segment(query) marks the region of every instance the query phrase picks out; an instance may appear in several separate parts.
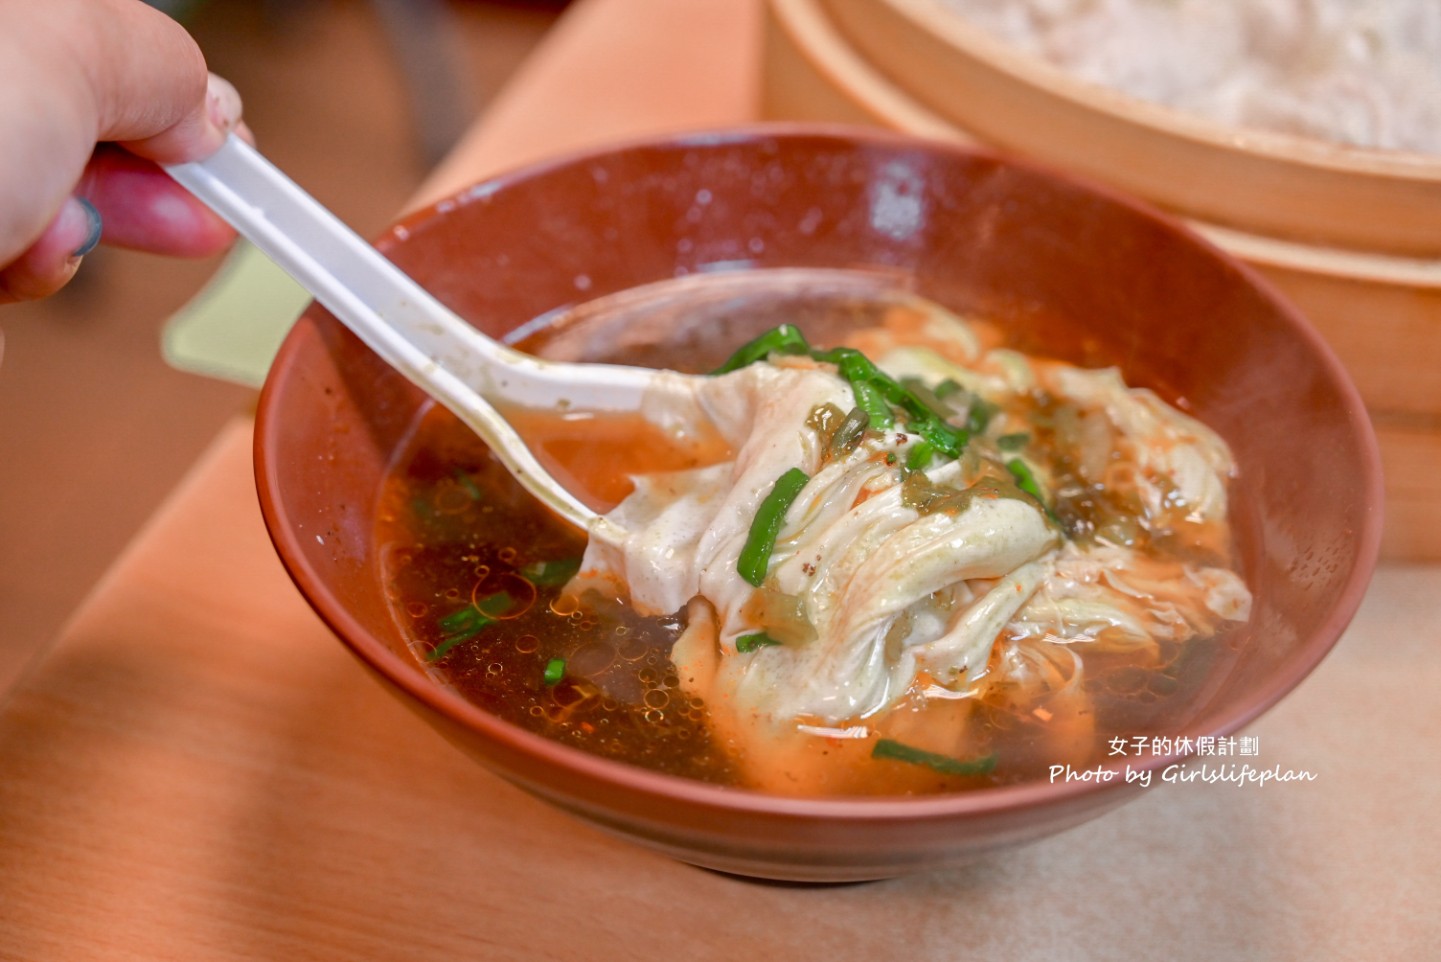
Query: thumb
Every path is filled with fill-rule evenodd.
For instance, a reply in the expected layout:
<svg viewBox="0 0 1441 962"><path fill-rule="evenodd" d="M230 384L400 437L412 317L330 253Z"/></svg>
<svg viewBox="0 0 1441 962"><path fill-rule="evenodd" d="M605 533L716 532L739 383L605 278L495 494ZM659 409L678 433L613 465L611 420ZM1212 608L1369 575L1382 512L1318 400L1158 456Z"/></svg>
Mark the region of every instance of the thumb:
<svg viewBox="0 0 1441 962"><path fill-rule="evenodd" d="M133 0L46 0L46 7L57 4L68 12L84 50L83 73L96 114L95 142L116 142L142 157L162 163L178 163L201 159L218 148L240 117L240 98L228 83L208 73L202 50L185 29L155 6Z"/></svg>
<svg viewBox="0 0 1441 962"><path fill-rule="evenodd" d="M228 134L240 127L242 110L241 99L235 87L223 78L211 72L208 76L204 102L185 114L176 122L161 132L138 140L121 140L120 145L136 155L164 163L175 163L203 159L218 150Z"/></svg>

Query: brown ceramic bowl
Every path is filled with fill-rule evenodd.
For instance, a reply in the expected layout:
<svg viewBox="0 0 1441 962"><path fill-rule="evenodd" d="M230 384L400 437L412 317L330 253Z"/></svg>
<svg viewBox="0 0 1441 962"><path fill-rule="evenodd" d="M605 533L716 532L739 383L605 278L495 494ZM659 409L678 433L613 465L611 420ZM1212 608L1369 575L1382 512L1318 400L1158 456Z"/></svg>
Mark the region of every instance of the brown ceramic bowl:
<svg viewBox="0 0 1441 962"><path fill-rule="evenodd" d="M379 242L400 265L484 331L500 337L531 320L599 297L683 275L782 268L857 268L886 270L937 302L1003 319L1024 342L1029 327L1054 312L1076 320L1079 333L1047 344L1052 354L1083 361L1097 351L1121 359L1130 381L1185 400L1231 443L1241 469L1234 502L1242 564L1255 596L1254 615L1238 637L1239 657L1177 736L1233 733L1282 698L1322 659L1356 611L1377 554L1381 505L1376 443L1356 392L1316 333L1247 269L1175 223L1127 200L996 156L889 135L838 128L763 127L694 135L575 156L495 179L407 219ZM502 777L606 830L694 864L757 877L825 881L876 878L947 865L1076 825L1134 796L1125 784L1038 782L942 796L807 800L715 787L605 760L512 727L435 683L410 653L386 607L371 536L380 479L427 400L320 309L312 307L287 338L260 399L256 451L260 500L276 548L302 593L363 664L444 735ZM1115 761L1157 767L1178 761L1173 755Z"/></svg>

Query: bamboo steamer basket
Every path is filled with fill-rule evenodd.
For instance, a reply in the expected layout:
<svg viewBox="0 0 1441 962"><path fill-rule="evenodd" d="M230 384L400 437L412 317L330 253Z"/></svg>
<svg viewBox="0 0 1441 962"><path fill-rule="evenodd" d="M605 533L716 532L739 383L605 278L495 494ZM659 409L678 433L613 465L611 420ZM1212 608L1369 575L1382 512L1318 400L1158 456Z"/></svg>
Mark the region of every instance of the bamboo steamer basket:
<svg viewBox="0 0 1441 962"><path fill-rule="evenodd" d="M769 118L852 122L1016 152L1140 196L1176 214L1219 246L1251 265L1305 312L1347 366L1367 405L1381 445L1387 496L1383 558L1394 561L1441 561L1441 159L1335 148L1281 135L1242 135L1087 85L1011 53L927 0L767 0L761 108Z"/></svg>

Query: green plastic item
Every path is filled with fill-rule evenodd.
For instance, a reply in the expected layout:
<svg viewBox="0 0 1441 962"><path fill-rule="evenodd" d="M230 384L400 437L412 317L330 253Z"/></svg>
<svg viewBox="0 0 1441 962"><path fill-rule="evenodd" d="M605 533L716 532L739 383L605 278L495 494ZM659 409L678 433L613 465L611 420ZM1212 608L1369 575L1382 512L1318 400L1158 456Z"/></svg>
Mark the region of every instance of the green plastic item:
<svg viewBox="0 0 1441 962"><path fill-rule="evenodd" d="M162 353L168 364L181 370L257 388L262 384L277 351L291 325L312 299L310 294L249 243L241 240L227 257L218 273L201 292L167 321L162 334Z"/></svg>

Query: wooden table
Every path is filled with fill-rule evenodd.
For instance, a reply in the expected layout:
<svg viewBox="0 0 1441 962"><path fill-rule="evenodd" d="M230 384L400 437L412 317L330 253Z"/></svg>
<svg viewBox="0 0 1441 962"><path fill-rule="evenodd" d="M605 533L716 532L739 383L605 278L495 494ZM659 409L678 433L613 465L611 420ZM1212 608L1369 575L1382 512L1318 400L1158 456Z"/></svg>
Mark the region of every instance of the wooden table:
<svg viewBox="0 0 1441 962"><path fill-rule="evenodd" d="M294 591L270 548L254 499L248 418L230 424L0 710L0 960L147 959L961 959L1436 959L1441 951L1441 791L1436 734L1441 731L1441 633L1435 623L1441 568L1386 567L1340 647L1304 685L1253 729L1260 767L1312 772L1315 781L1271 785L1191 784L1153 787L1128 807L1066 834L959 870L865 885L817 888L754 884L691 868L602 836L491 777L450 748L361 672ZM760 16L756 0L582 0L506 95L425 189L428 198L501 167L599 139L751 118Z"/></svg>

